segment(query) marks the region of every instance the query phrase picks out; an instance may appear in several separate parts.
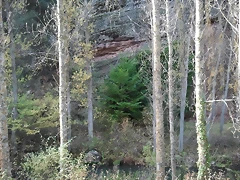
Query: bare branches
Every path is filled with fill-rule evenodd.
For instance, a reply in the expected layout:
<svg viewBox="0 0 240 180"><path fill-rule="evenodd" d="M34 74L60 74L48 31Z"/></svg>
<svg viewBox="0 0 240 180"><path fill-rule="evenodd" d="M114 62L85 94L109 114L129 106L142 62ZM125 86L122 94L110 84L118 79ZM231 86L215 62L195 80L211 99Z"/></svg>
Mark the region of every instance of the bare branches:
<svg viewBox="0 0 240 180"><path fill-rule="evenodd" d="M236 33L238 33L238 29L236 25L233 24L229 18L230 17L234 19L236 22L237 20L237 15L234 15L234 12L232 10L233 5L231 4L235 4L236 6L237 1L234 2L236 3L230 3L233 1L228 1L229 5L228 3L229 7L227 11L227 15L225 15L225 13L223 11L224 7L225 9L227 5L226 4L225 5L226 1L222 1L220 5L219 1L216 0L215 2L216 6L211 6L216 9L217 9L228 23L230 24L232 28L235 32Z"/></svg>

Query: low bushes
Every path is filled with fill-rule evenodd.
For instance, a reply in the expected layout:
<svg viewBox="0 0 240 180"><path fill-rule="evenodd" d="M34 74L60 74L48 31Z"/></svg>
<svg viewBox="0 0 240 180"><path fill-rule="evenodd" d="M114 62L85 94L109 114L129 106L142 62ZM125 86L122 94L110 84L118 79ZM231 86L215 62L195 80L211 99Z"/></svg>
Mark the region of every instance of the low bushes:
<svg viewBox="0 0 240 180"><path fill-rule="evenodd" d="M67 155L65 159L64 160L64 167L66 168L64 172L64 176L59 172L60 168L59 161L60 157L59 153L59 149L55 147L49 147L45 150L43 150L38 153L31 153L26 155L22 164L21 163L22 171L19 172L19 176L23 179L40 179L38 180L45 179L55 179L53 180L60 179L67 179L71 180L84 179L87 175L87 168L83 161L83 157L73 158L71 154L69 152Z"/></svg>

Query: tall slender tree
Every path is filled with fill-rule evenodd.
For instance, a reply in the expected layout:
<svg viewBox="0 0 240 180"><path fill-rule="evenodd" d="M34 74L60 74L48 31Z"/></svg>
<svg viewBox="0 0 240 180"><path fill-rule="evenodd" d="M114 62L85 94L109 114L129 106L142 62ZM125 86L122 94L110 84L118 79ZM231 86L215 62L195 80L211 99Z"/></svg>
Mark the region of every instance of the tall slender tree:
<svg viewBox="0 0 240 180"><path fill-rule="evenodd" d="M66 39L66 35L64 33L64 25L62 16L64 15L64 8L63 10L64 4L62 3L65 3L64 0L57 0L57 23L58 31L57 35L58 39L58 48L59 68L59 111L60 131L60 172L64 172L64 162L65 152L67 151L66 146L66 144L68 140L67 131L68 133L67 112L67 90L68 86L67 81L67 59L65 43Z"/></svg>
<svg viewBox="0 0 240 180"><path fill-rule="evenodd" d="M237 79L238 87L237 97L238 111L238 115L237 120L238 128L236 129L240 130L240 0L238 2L238 7L239 5L238 10L238 44L239 42L238 47L238 56L237 71L237 77L238 81Z"/></svg>
<svg viewBox="0 0 240 180"><path fill-rule="evenodd" d="M88 117L88 134L90 142L92 141L93 135L93 108L92 97L93 93L92 84L92 64L91 59L86 58L87 64L87 73L89 77L89 78L87 82L87 99ZM88 46L90 43L90 33L88 19L89 21L89 7L90 3L88 3L88 0L84 0L85 12L85 28L84 26L85 32L85 41Z"/></svg>
<svg viewBox="0 0 240 180"><path fill-rule="evenodd" d="M9 153L8 134L7 115L8 112L7 107L7 90L5 68L6 60L4 56L5 47L4 44L6 41L4 32L3 21L3 13L2 15L3 10L3 6L2 0L0 0L0 37L1 39L0 44L1 42L0 51L0 169L1 173L5 173L8 177L11 177L10 155Z"/></svg>
<svg viewBox="0 0 240 180"><path fill-rule="evenodd" d="M209 155L207 134L206 130L206 126L205 99L205 93L204 74L203 69L204 63L203 54L202 43L201 38L202 40L203 12L203 1L201 0L196 0L195 3L196 12L195 29L195 85L196 105L195 103L196 111L196 130L197 134L198 152L198 174L197 178L198 180L202 180L207 179L208 174L209 162Z"/></svg>
<svg viewBox="0 0 240 180"><path fill-rule="evenodd" d="M219 27L222 33L220 33L218 40L219 41L219 45L216 49L216 51L218 54L217 62L216 63L215 70L216 71L212 70L214 73L212 80L212 88L211 97L212 95L211 109L210 113L207 119L207 130L208 140L210 137L210 129L214 119L216 115L216 101L215 103L217 88L217 79L219 72L219 68L221 64L222 56L224 50L223 41L225 38L225 34L228 24L226 21L224 25L223 23L223 19L221 15L220 13L218 17L219 21ZM228 69L226 73L227 75L226 79L226 83L224 83L224 92L223 99L226 99L229 86L229 76L230 66L229 62L231 62L232 57L232 51L230 50L229 60L228 65ZM220 130L223 124L222 121L223 116L225 113L225 109L226 107L224 103L223 102L221 115L220 122ZM229 42L231 43L231 39ZM211 25L209 24L208 24L209 26Z"/></svg>
<svg viewBox="0 0 240 180"><path fill-rule="evenodd" d="M12 116L13 120L16 120L18 116L17 108L18 96L18 84L16 72L16 63L15 46L13 30L13 26L14 22L13 17L14 12L12 10L8 1L6 1L6 8L8 16L7 20L8 34L10 42L9 45L9 53L11 61L11 68L12 88L13 106L12 112ZM16 134L14 129L13 128L11 135L11 146L13 156L15 153L16 155Z"/></svg>
<svg viewBox="0 0 240 180"><path fill-rule="evenodd" d="M233 60L232 55L233 53L231 49L230 51L229 60L228 60L226 76L226 80L225 84L223 98L221 99L226 100L227 98L229 88L230 76L231 72L231 68L232 58ZM223 131L225 116L224 118L226 111L226 105L224 102L221 109L220 124L220 133L222 136ZM230 43L232 43L231 41L230 39Z"/></svg>
<svg viewBox="0 0 240 180"><path fill-rule="evenodd" d="M174 90L173 73L173 54L172 35L172 30L170 20L170 5L168 0L165 0L166 8L166 27L168 46L168 89L169 111L169 115L170 133L170 147L171 161L172 179L173 180L177 178L176 175L176 171L175 152L175 141L174 122L174 108L173 99L174 93L173 95Z"/></svg>
<svg viewBox="0 0 240 180"><path fill-rule="evenodd" d="M70 74L70 61L68 57L67 73L66 71L67 75L67 79L66 77L68 85L67 90L67 130L68 142L70 142L72 137L72 125L71 110L71 89ZM70 152L71 148L71 144L68 144L68 149Z"/></svg>
<svg viewBox="0 0 240 180"><path fill-rule="evenodd" d="M185 114L186 100L187 92L188 80L189 64L190 40L191 38L189 30L190 29L187 25L187 22L191 21L190 17L186 19L184 15L187 10L188 12L187 4L187 0L182 0L184 1L179 2L178 7L179 7L178 16L177 26L179 37L179 41L180 41L178 50L181 66L181 70L180 68L181 74L181 83L180 104L180 121L179 142L179 152L182 152L184 147L183 143L184 135L184 126Z"/></svg>
<svg viewBox="0 0 240 180"><path fill-rule="evenodd" d="M161 51L160 47L161 47L160 43L161 39L160 32L160 21L159 17L160 11L160 0L152 0L152 47L153 51L152 55L153 61L153 103L154 115L156 123L156 179L159 180L164 179L165 175L165 162L164 158L165 154L164 133L163 111L162 103L163 101L162 89L161 78L161 72L162 72L161 68L160 55Z"/></svg>

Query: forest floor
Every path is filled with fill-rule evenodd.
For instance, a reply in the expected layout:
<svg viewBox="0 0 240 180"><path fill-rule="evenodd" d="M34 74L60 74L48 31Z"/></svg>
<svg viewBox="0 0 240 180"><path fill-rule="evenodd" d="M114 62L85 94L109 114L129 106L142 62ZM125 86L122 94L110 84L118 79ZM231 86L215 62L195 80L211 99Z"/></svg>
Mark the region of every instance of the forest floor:
<svg viewBox="0 0 240 180"><path fill-rule="evenodd" d="M152 133L151 126L141 127L134 126L130 123L127 122L117 125L113 128L108 128L99 122L95 122L95 136L93 144L87 144L87 128L77 128L78 130L72 143L72 151L77 154L82 150L86 150L88 145L98 149L103 155L105 163L112 165L117 162L130 165L145 165L154 163L154 156L151 152ZM211 163L220 166L232 167L233 168L240 171L240 138L235 137L232 131L232 123L225 123L223 133L221 136L219 130L220 124L217 122L212 125L209 138L210 148ZM177 152L177 163L182 166L189 167L196 166L198 156L197 151L197 146L195 122L185 122L184 143L184 150L181 154ZM166 140L165 138L167 160L165 164L170 165L170 146L168 133L166 130ZM178 142L178 136L176 136L176 142Z"/></svg>
<svg viewBox="0 0 240 180"><path fill-rule="evenodd" d="M210 129L209 137L210 151L211 163L219 166L225 164L225 166L231 165L234 166L238 166L238 170L240 171L240 141L239 134L234 134L233 131L232 123L229 122L224 124L224 127L222 135L220 133L220 123L218 122L214 122L216 123L213 123ZM185 123L185 132L184 151L186 151L189 160L193 159L192 160L192 162L196 162L197 160L197 142L196 137L195 122L190 121L192 122L189 122Z"/></svg>
<svg viewBox="0 0 240 180"><path fill-rule="evenodd" d="M112 126L108 126L107 122L103 123L100 119L95 121L94 132L94 138L93 143L88 143L87 132L87 126L83 124L76 124L73 128L73 139L71 143L71 151L75 157L79 157L82 153L87 151L92 148L97 149L103 155L103 164L107 171L111 170L114 165L120 165L120 169L125 168L132 169L142 167L144 168L149 167L154 170L154 162L155 156L152 152L152 127L149 123L145 126L134 126L127 121L123 123ZM232 177L240 177L240 139L233 136L232 129L232 124L229 122L224 125L223 135L220 135L219 130L219 123L217 122L212 125L209 141L210 143L210 149L211 165L215 172L221 173L227 170ZM184 146L184 151L181 153L176 152L177 165L179 173L186 170L192 170L196 173L196 163L198 158L195 126L195 122L191 121L185 123ZM166 130L165 142L166 146L166 166L170 168L170 149L168 132ZM35 145L34 152L39 152L39 150L44 149L38 141L43 140L34 138L34 135L29 135L27 140L33 139L29 143L29 145L34 146L33 141L35 141ZM48 136L45 136L51 146L55 142L58 148L57 130L59 129L51 129L52 138ZM40 146L40 149L35 147ZM115 178L116 173L113 174ZM48 133L50 129L47 129Z"/></svg>

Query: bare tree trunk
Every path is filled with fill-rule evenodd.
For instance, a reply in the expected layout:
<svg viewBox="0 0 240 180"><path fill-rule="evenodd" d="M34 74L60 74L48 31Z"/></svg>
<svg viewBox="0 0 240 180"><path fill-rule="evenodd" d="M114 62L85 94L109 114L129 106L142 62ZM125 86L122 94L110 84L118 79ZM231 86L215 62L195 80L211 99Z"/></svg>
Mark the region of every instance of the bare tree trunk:
<svg viewBox="0 0 240 180"><path fill-rule="evenodd" d="M173 94L174 90L173 73L173 55L172 36L170 22L170 14L169 1L167 0L165 1L166 7L166 13L167 31L168 49L168 53L169 51L168 57L169 55L168 64L168 79L169 87L168 92L169 106L169 115L170 133L170 144L171 164L172 176L172 180L176 179L176 170L175 151L175 141L174 122L174 113Z"/></svg>
<svg viewBox="0 0 240 180"><path fill-rule="evenodd" d="M67 114L67 68L66 70L67 62L66 49L64 41L66 41L66 37L64 33L64 25L62 20L63 10L63 5L64 1L62 0L57 0L57 15L58 35L58 45L59 65L59 106L60 126L60 171L63 175L64 173L64 159L67 148L66 144L68 140L68 137Z"/></svg>
<svg viewBox="0 0 240 180"><path fill-rule="evenodd" d="M93 111L92 96L93 92L92 87L92 66L91 59L87 59L87 73L89 77L89 78L87 82L87 96L88 118L88 132L89 140L91 143L93 136ZM85 32L86 44L88 44L90 43L89 38L90 40L90 34L88 24L88 15L86 14L90 13L88 11L88 4L87 0L85 0L86 16L87 19L85 23Z"/></svg>
<svg viewBox="0 0 240 180"><path fill-rule="evenodd" d="M67 118L68 134L67 132L68 140L68 151L72 150L71 149L71 142L70 144L71 139L71 135L72 131L71 126L72 125L71 118L71 89L70 84L71 86L69 74L70 63L68 61L67 80L68 84L67 93Z"/></svg>
<svg viewBox="0 0 240 180"><path fill-rule="evenodd" d="M238 87L237 91L238 89L237 96L237 102L238 108L237 113L238 117L237 118L237 123L239 127L240 125L240 0L238 2L238 13L239 11L238 16L238 56L237 71L237 79Z"/></svg>
<svg viewBox="0 0 240 180"><path fill-rule="evenodd" d="M187 94L188 78L189 62L190 42L191 36L189 35L190 33L188 28L186 24L186 22L190 21L190 18L186 19L184 19L184 14L187 10L186 5L187 2L184 1L179 3L179 7L178 22L177 28L179 29L179 34L180 40L179 53L181 64L181 72L182 76L181 81L181 85L180 104L180 123L179 142L179 152L183 152L184 143L183 145L184 135L184 129L185 111Z"/></svg>
<svg viewBox="0 0 240 180"><path fill-rule="evenodd" d="M88 94L88 130L89 140L91 143L93 136L93 111L92 96L93 93L92 88L92 71L91 62L89 62L88 68L88 72L87 72L89 76L88 83L87 96Z"/></svg>
<svg viewBox="0 0 240 180"><path fill-rule="evenodd" d="M18 117L17 107L18 99L18 84L16 72L15 51L15 46L13 34L13 22L12 13L10 5L8 1L6 1L6 7L8 15L8 22L7 20L8 26L8 33L10 41L9 47L10 53L11 62L12 78L12 89L13 103L12 116L13 120L16 120ZM11 149L13 157L17 152L16 141L16 133L14 129L12 129L11 138Z"/></svg>
<svg viewBox="0 0 240 180"><path fill-rule="evenodd" d="M184 143L183 145L184 135L184 129L185 111L186 103L187 89L188 81L187 83L188 77L188 71L189 55L190 39L190 35L188 38L187 46L187 50L186 52L184 51L186 54L186 56L183 56L183 76L181 80L181 95L180 100L181 98L180 111L180 124L179 141L179 152L181 152L183 151ZM185 43L182 44L185 45Z"/></svg>
<svg viewBox="0 0 240 180"><path fill-rule="evenodd" d="M9 151L8 136L7 113L8 115L7 102L7 93L5 67L6 61L4 55L4 46L5 40L3 22L3 17L2 13L3 11L2 0L0 0L0 32L1 36L0 57L0 169L1 173L5 173L7 177L11 177L10 155Z"/></svg>
<svg viewBox="0 0 240 180"><path fill-rule="evenodd" d="M212 86L212 98L211 111L209 116L207 120L207 135L209 140L210 134L210 129L212 124L215 117L216 112L216 101L215 103L216 95L216 89L218 69L220 65L222 55L222 51L224 50L222 46L219 46L217 50L218 50L218 57L216 66L213 79ZM221 33L219 40L224 40L224 33ZM223 18L219 17L219 24L221 28L222 26L222 19ZM226 32L225 31L227 27L227 22L226 22L223 28L222 32ZM222 107L222 113L225 112L225 108L224 110L225 103ZM224 95L226 91L227 93L228 91L228 87L225 86L225 90ZM227 84L229 83L227 82L226 82ZM221 122L220 125L221 127ZM229 61L231 61L230 59ZM222 117L222 114L221 115Z"/></svg>
<svg viewBox="0 0 240 180"><path fill-rule="evenodd" d="M232 55L232 51L231 49L228 63L227 74L225 86L223 98L223 100L227 99L228 89L229 89L230 73L231 69ZM220 120L220 134L222 135L224 123L224 118L225 118L224 116L226 111L226 107L225 103L223 103L222 108Z"/></svg>
<svg viewBox="0 0 240 180"><path fill-rule="evenodd" d="M198 152L198 174L197 179L199 180L203 180L208 178L209 161L209 157L208 142L206 128L205 99L205 91L204 78L203 65L204 65L201 41L202 37L201 36L202 31L203 11L203 1L201 0L196 0L195 5L196 9L195 34L195 87L196 103L195 108L196 106L196 130L197 134Z"/></svg>
<svg viewBox="0 0 240 180"><path fill-rule="evenodd" d="M212 96L211 111L207 119L207 136L209 140L210 137L210 129L212 124L215 117L216 105L215 101L216 97L216 88L218 69L220 64L221 56L221 50L222 52L221 48L220 48L217 62L216 67L214 71L214 76L212 82L213 80L212 85Z"/></svg>
<svg viewBox="0 0 240 180"><path fill-rule="evenodd" d="M165 158L164 160L165 154L164 133L163 109L162 105L163 99L162 90L161 77L161 73L160 52L161 54L160 43L161 39L160 32L160 22L159 18L160 10L159 12L160 5L160 1L158 0L152 0L152 38L153 60L153 107L155 115L156 121L156 180L160 180L164 179L165 175Z"/></svg>
<svg viewBox="0 0 240 180"><path fill-rule="evenodd" d="M154 104L154 101L152 104L152 108L153 110L152 111L153 115L152 120L153 136L153 153L156 153L156 119L155 114L156 114L153 108L156 107Z"/></svg>

